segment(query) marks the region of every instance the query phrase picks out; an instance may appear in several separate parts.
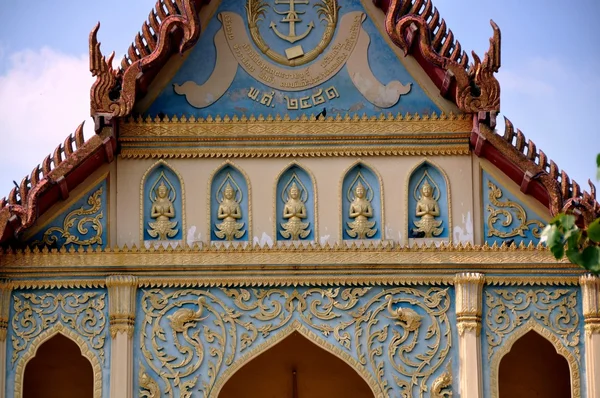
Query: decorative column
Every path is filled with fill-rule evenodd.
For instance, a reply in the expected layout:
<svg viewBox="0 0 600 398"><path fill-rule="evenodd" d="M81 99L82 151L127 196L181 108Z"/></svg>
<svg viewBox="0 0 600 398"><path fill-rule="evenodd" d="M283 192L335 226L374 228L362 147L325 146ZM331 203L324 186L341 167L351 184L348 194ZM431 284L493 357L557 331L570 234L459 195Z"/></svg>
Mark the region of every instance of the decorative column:
<svg viewBox="0 0 600 398"><path fill-rule="evenodd" d="M587 274L580 277L580 283L582 291L582 295L583 313L585 325L585 336L584 340L585 352L587 397L595 397L600 396L600 279L590 274Z"/></svg>
<svg viewBox="0 0 600 398"><path fill-rule="evenodd" d="M6 355L6 343L7 331L9 319L10 303L12 288L12 284L7 280L2 280L0 283L0 398L5 398L6 380L6 364L7 360Z"/></svg>
<svg viewBox="0 0 600 398"><path fill-rule="evenodd" d="M111 339L110 398L133 398L133 339L135 316L136 293L138 284L137 278L129 275L113 275L106 278L109 297L109 316Z"/></svg>
<svg viewBox="0 0 600 398"><path fill-rule="evenodd" d="M482 300L482 290L485 280L484 274L476 273L463 273L455 275L456 309L457 326L459 335L459 386L461 398L483 398L483 390L481 348L480 334L481 330Z"/></svg>

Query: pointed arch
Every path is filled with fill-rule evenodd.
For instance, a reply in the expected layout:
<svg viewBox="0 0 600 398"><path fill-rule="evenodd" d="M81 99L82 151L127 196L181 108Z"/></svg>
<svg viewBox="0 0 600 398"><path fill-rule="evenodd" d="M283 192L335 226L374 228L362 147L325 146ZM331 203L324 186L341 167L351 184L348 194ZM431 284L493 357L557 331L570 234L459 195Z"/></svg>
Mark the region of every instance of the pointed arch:
<svg viewBox="0 0 600 398"><path fill-rule="evenodd" d="M147 186L145 183L155 176L158 181L161 177L158 171L160 170L164 172L166 169L169 179L176 179L179 186L179 191L174 202L175 210L175 216L173 220L177 221L179 226L179 230L172 240L181 241L182 246L186 244L186 231L185 196L185 188L183 179L179 172L174 167L164 160L160 159L148 168L142 177L140 184L140 244L144 247L144 241L153 239L147 235L147 230L146 226L149 221L148 210L151 205L149 202L148 192L151 186ZM178 188L175 184L173 188ZM145 239L147 237L150 239Z"/></svg>
<svg viewBox="0 0 600 398"><path fill-rule="evenodd" d="M316 241L318 236L318 199L316 179L313 172L308 168L301 164L294 159L279 172L275 179L273 191L274 192L273 201L273 216L274 224L273 235L276 241L286 239L280 239L280 224L281 212L278 206L281 191L279 187L280 180L293 168L297 168L304 172L310 181L311 185L311 191L308 200L311 206L307 205L309 209L310 229L312 229L312 238L308 237L306 241Z"/></svg>
<svg viewBox="0 0 600 398"><path fill-rule="evenodd" d="M530 320L512 333L500 347L493 356L490 365L490 389L492 398L499 398L499 372L500 364L503 358L512 348L516 341L529 332L534 331L551 343L556 350L557 353L566 359L569 366L571 387L571 398L581 398L581 375L578 360L571 351L567 349L556 335L551 331L535 321L530 319Z"/></svg>
<svg viewBox="0 0 600 398"><path fill-rule="evenodd" d="M441 175L445 188L445 192L441 193L440 199L443 197L445 203L444 210L447 213L445 219L448 223L444 227L445 231L440 238L447 240L450 244L452 241L452 211L451 190L449 178L444 170L440 165L426 157L415 164L407 173L405 181L405 206L404 211L405 229L403 234L404 238L404 242L407 246L411 237L410 233L412 226L410 214L415 211L413 200L411 200L412 192L411 186L413 181L413 175L422 168L428 166ZM440 203L440 210L442 210L442 203Z"/></svg>
<svg viewBox="0 0 600 398"><path fill-rule="evenodd" d="M102 369L97 355L88 345L84 338L67 327L60 322L58 322L43 332L33 339L25 353L21 357L16 365L15 371L14 394L14 398L23 398L25 368L30 360L35 357L40 346L58 334L60 334L74 342L79 348L83 357L87 359L91 363L93 374L93 398L102 398Z"/></svg>
<svg viewBox="0 0 600 398"><path fill-rule="evenodd" d="M238 177L245 187L240 187L245 189L240 206L242 209L242 220L245 224L245 233L238 241L243 241L252 242L253 235L252 211L252 192L250 178L246 172L232 161L227 159L212 172L208 180L207 217L208 222L207 231L209 239L209 243L213 241L223 241L216 237L214 231L216 218L216 214L218 206L215 196L216 191L214 190L213 183L217 182L220 183L220 178L225 179L228 167L239 175Z"/></svg>
<svg viewBox="0 0 600 398"><path fill-rule="evenodd" d="M378 230L372 239L385 240L385 223L384 200L384 190L383 179L381 175L374 166L366 162L359 158L348 167L344 171L341 177L339 187L340 219L340 240L343 241L352 238L346 235L346 222L350 220L348 216L349 204L346 197L347 185L351 182L347 179L354 175L355 170L359 170L363 168L371 173L378 185L377 189L373 189L374 193L372 202L374 217L376 224L375 226Z"/></svg>
<svg viewBox="0 0 600 398"><path fill-rule="evenodd" d="M228 368L224 371L215 383L209 395L212 398L218 398L220 392L229 379L240 369L256 357L285 339L293 333L296 332L308 339L309 341L340 359L348 365L362 377L369 387L375 398L383 398L385 395L375 379L369 371L356 359L350 354L323 339L322 337L309 329L299 321L295 320L289 325L281 330L279 333L273 334L264 342L256 346L248 352L240 357Z"/></svg>

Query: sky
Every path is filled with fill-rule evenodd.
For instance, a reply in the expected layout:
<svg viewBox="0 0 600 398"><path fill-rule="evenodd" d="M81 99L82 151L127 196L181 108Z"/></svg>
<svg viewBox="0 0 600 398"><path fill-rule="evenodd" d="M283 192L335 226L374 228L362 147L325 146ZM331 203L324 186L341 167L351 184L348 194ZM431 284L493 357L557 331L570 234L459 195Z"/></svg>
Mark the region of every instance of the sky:
<svg viewBox="0 0 600 398"><path fill-rule="evenodd" d="M600 76L595 69L600 63L600 40L596 28L600 5L599 0L580 0L576 2L553 0L434 0L434 4L466 51L474 50L482 57L489 45L488 38L493 34L488 20L493 19L502 30L502 66L498 75L501 86L501 116L506 116L530 139L585 189L596 174L595 159L600 150L600 127L596 118L600 112ZM0 156L0 197L7 195L13 186L13 179L18 183L82 122L86 122L86 138L93 134L89 110L89 90L93 81L89 71L88 50L89 32L99 20L101 25L98 37L105 55L115 50L119 61L155 4L155 0L107 0L97 1L63 0L40 0L18 1L0 0L3 19L0 28L0 137L2 141Z"/></svg>

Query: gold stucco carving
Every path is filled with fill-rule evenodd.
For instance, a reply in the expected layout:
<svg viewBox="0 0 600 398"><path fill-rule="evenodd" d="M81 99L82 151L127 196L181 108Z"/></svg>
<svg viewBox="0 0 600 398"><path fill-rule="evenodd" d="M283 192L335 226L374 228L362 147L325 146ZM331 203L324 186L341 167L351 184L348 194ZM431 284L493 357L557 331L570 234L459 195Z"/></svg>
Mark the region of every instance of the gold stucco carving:
<svg viewBox="0 0 600 398"><path fill-rule="evenodd" d="M144 229L145 231L144 218L145 213L144 204L144 185L150 173L158 166L163 165L173 172L178 178L181 189L180 196L181 194L181 215L182 225L180 226L182 230L182 245L184 245L186 241L186 220L185 205L186 201L185 192L185 188L183 178L175 168L164 160L160 159L148 168L142 176L140 184L140 212L139 216L140 220L140 245L144 247ZM165 216L161 218L165 231L168 237L168 231L172 231L175 226L169 221L175 214L173 209L172 216ZM171 183L169 190L174 194L169 193L167 194L173 196L161 204L161 207L169 207L169 201L172 207L175 197L175 190ZM152 207L149 211L153 212L155 206L151 196ZM162 175L155 183L155 184L162 179ZM156 231L156 235L159 236L158 231ZM169 180L165 176L165 180ZM168 210L167 213L172 214ZM177 233L176 231L173 235Z"/></svg>
<svg viewBox="0 0 600 398"><path fill-rule="evenodd" d="M222 221L216 224L214 232L217 237L229 241L241 238L245 233L243 222L237 222L243 217L240 205L243 195L241 189L233 179L229 173L226 178L215 194L219 204L217 212L217 219ZM237 187L233 188L232 183Z"/></svg>
<svg viewBox="0 0 600 398"><path fill-rule="evenodd" d="M364 239L370 238L376 234L377 230L375 221L369 221L373 216L373 210L371 205L371 201L374 195L371 187L367 185L367 187L363 187L361 180L357 180L355 184L350 184L349 189L347 193L347 197L350 202L349 217L355 221L347 222L348 228L347 233L351 238ZM356 178L360 178L364 181L359 171Z"/></svg>
<svg viewBox="0 0 600 398"><path fill-rule="evenodd" d="M579 360L564 344L561 338L549 329L533 319L530 319L525 322L507 338L494 354L490 363L490 376L491 398L500 398L499 391L499 369L502 358L511 350L514 343L520 338L530 331L534 331L546 339L553 345L557 352L565 358L569 366L571 382L571 398L581 398L581 378Z"/></svg>
<svg viewBox="0 0 600 398"><path fill-rule="evenodd" d="M208 180L207 197L207 218L208 222L207 235L210 237L213 230L212 221L212 184L215 177L224 167L230 166L237 170L242 175L245 180L247 188L247 203L248 213L247 215L248 225L235 221L243 216L240 204L243 193L240 187L229 174L214 194L217 202L219 205L217 209L218 214L223 209L223 215L229 212L239 214L239 218L233 216L229 216L228 224L224 224L227 216L223 216L221 224L216 222L214 234L222 233L222 237L217 235L218 238L229 240L226 236L232 236L232 238L240 238L247 234L248 242L252 242L252 192L250 179L243 169L242 169L229 159L227 159L218 167L212 172ZM225 198L225 189L228 182L233 190L233 197L227 200L226 205L229 209L222 208L222 203ZM217 225L219 225L226 230L220 230Z"/></svg>
<svg viewBox="0 0 600 398"><path fill-rule="evenodd" d="M144 291L141 303L144 313L140 341L145 363L164 383L166 396L186 396L199 388L208 396L219 390L228 376L217 377L223 369L236 368L236 353L244 354L252 351L259 335L266 340L293 324L292 317L297 314L299 322L317 335L331 336L337 351L349 354L356 350L354 363L349 363L361 374L372 373L379 392L378 397L395 390L412 397L415 389L421 397L428 388L428 379L446 360L451 344L451 331L447 314L450 304L450 298L446 289L434 288L423 290L406 287L390 288L377 293L365 302L360 302L371 288L314 288L301 291L272 288L266 289L220 289L233 300L233 308L228 306L212 291L187 289L168 292L157 289ZM171 335L178 354L166 354L167 335ZM428 333L419 334L422 316L428 317ZM341 317L344 312L353 314L349 321L334 323L327 322ZM396 386L389 385L385 373L388 366L393 373ZM210 372L199 375L198 370L206 360ZM382 319L389 314L396 326L391 328ZM425 352L415 348L424 344L428 347ZM418 315L409 305L419 309L424 315ZM246 321L248 316L257 320L257 324ZM150 395L149 388L143 388L142 394ZM202 340L197 337L200 330L204 336ZM364 347L360 336L366 336ZM165 328L164 318L168 321L169 328ZM149 380L149 375L145 372L142 376ZM143 382L149 387L152 383Z"/></svg>
<svg viewBox="0 0 600 398"><path fill-rule="evenodd" d="M481 330L482 302L482 292L483 286L486 280L484 275L480 273L468 273L463 273L457 274L454 281L456 292L456 306L455 310L459 335L463 336L465 331L474 331L478 337Z"/></svg>
<svg viewBox="0 0 600 398"><path fill-rule="evenodd" d="M495 236L502 238L507 238L519 236L525 237L525 231L530 229L534 237L540 238L542 230L545 224L538 220L528 220L525 209L519 204L508 199L502 202L498 199L502 198L503 194L500 188L490 181L488 181L488 185L489 191L488 196L490 203L494 206L488 205L486 209L489 213L487 220L488 232L488 237ZM494 225L499 221L498 217L501 215L506 219L500 223L502 226L507 227L513 223L513 216L517 219L519 224L511 230L507 232L503 232L497 229Z"/></svg>
<svg viewBox="0 0 600 398"><path fill-rule="evenodd" d="M103 243L102 239L103 227L100 220L104 217L103 211L100 211L102 207L102 200L103 188L100 188L89 196L87 202L90 207L86 209L83 206L68 213L64 219L62 227L57 226L48 228L45 232L41 240L32 242L31 245L52 245L58 243L58 238L56 234L65 240L64 245L73 244L79 246L90 246L95 244L102 245ZM90 227L95 231L93 236L87 239L81 239L80 236L89 233ZM79 235L71 233L71 229L75 227Z"/></svg>
<svg viewBox="0 0 600 398"><path fill-rule="evenodd" d="M284 202L283 217L287 221L280 226L284 229L279 232L284 238L294 240L304 239L309 235L311 231L309 228L310 223L301 221L307 217L307 210L305 204L307 196L306 191L306 187L302 187L302 192L297 185L295 180L297 180L299 184L302 184L300 180L296 177L294 181L292 181L294 175L290 180L292 183L291 187L285 186L281 196L288 196L283 198Z"/></svg>
<svg viewBox="0 0 600 398"><path fill-rule="evenodd" d="M440 213L438 202L440 195L440 189L430 177L426 171L422 178L426 180L421 187L420 194L414 193L415 199L417 203L415 211L415 215L421 219L418 221L414 221L416 228L413 229L415 233L423 233L425 238L431 238L440 235L443 231L442 220L436 220L435 217L439 217ZM430 185L428 179L435 185L433 187ZM419 185L419 183L415 188L416 191Z"/></svg>
<svg viewBox="0 0 600 398"><path fill-rule="evenodd" d="M138 281L137 277L126 275L113 275L106 278L106 286L108 290L109 300L109 317L111 337L114 339L118 333L126 333L129 337L133 337L135 318L135 304Z"/></svg>
<svg viewBox="0 0 600 398"><path fill-rule="evenodd" d="M278 195L281 194L283 202L287 202L283 192L279 193L277 189L278 183L282 175L292 167L296 166L308 174L311 180L313 197L314 207L306 210L306 212L314 212L314 225L312 226L314 239L314 243L317 241L318 233L318 197L316 179L312 171L301 164L298 161L294 160L287 165L282 169L274 180L273 189L274 196L273 205L273 220L277 220L277 203ZM277 237L277 231L279 227L275 221L274 223L273 236ZM293 181L291 177L286 186ZM302 188L307 192L307 186ZM306 199L303 202L306 208ZM300 181L297 177L294 181ZM302 200L302 192L300 198Z"/></svg>
<svg viewBox="0 0 600 398"><path fill-rule="evenodd" d="M140 393L139 398L160 398L160 389L157 382L151 377L146 373L146 370L143 365L140 364L140 369L138 379L139 379Z"/></svg>
<svg viewBox="0 0 600 398"><path fill-rule="evenodd" d="M332 40L335 30L337 24L339 7L336 0L324 0L314 5L318 9L318 13L320 20L326 23L325 30L318 45L306 53L302 52L300 56L284 57L273 50L264 41L258 29L258 24L264 17L265 13L264 9L268 6L266 2L259 0L247 0L246 6L248 27L250 31L250 35L254 42L261 52L274 61L287 66L299 66L309 63L322 53ZM302 1L296 0L290 0L288 6L287 17L281 21L289 24L289 31L287 35L280 33L275 24L274 21L270 21L273 31L278 37L291 43L292 44L305 38L315 26L314 20L310 22L307 29L304 33L297 35L295 32L295 23L302 21L294 10L295 5L302 4L309 4L306 0ZM277 14L283 14L284 12L278 10Z"/></svg>
<svg viewBox="0 0 600 398"><path fill-rule="evenodd" d="M72 340L79 347L82 356L89 360L91 364L93 372L93 398L102 398L102 368L96 353L90 348L89 343L84 337L71 329L70 325L66 325L59 321L52 326L45 329L32 338L28 348L16 364L14 384L14 398L23 398L24 376L26 366L31 359L35 356L39 347L44 343L56 335L60 334Z"/></svg>
<svg viewBox="0 0 600 398"><path fill-rule="evenodd" d="M529 320L540 323L544 327L556 334L562 345L572 350L578 358L579 350L578 346L580 341L578 305L577 300L577 292L564 289L549 290L545 289L533 289L527 290L523 289L511 290L494 289L486 292L486 303L488 310L486 317L488 352L488 359L492 358L496 350L504 344L504 339Z"/></svg>
<svg viewBox="0 0 600 398"><path fill-rule="evenodd" d="M432 384L431 391L431 398L451 398L453 394L451 389L453 380L451 367L450 362L443 374L436 378Z"/></svg>
<svg viewBox="0 0 600 398"><path fill-rule="evenodd" d="M580 281L582 292L582 300L583 314L585 325L585 331L587 335L596 334L600 334L600 278L591 274L586 274L581 276Z"/></svg>
<svg viewBox="0 0 600 398"><path fill-rule="evenodd" d="M101 360L104 361L104 346L105 340L104 331L106 320L104 313L105 303L105 294L94 292L77 293L69 292L65 293L45 293L41 295L33 293L21 293L13 296L13 315L11 320L13 353L11 363L15 363L23 351L30 349L31 341L47 329L52 324L59 320L78 335L85 338L91 349L96 350Z"/></svg>
<svg viewBox="0 0 600 398"><path fill-rule="evenodd" d="M411 177L414 172L425 163L427 163L436 168L443 177L446 184L446 192L448 208L448 226L447 224L448 231L452 231L452 203L451 188L449 179L443 168L441 168L439 164L427 158L421 160L410 169L406 175L405 183L406 201L405 199L404 212L405 222L408 226L409 212L413 210L408 208L409 201L410 189L409 189ZM405 238L404 240L405 244L409 244L409 235L405 233ZM449 233L447 238L450 243L452 242L452 233ZM414 199L418 201L418 196Z"/></svg>
<svg viewBox="0 0 600 398"><path fill-rule="evenodd" d="M12 282L5 280L0 282L0 342L6 341L7 332L9 319L10 309L11 294L13 289Z"/></svg>
<svg viewBox="0 0 600 398"><path fill-rule="evenodd" d="M152 204L149 216L157 221L147 223L149 224L148 234L152 237L164 241L175 236L179 232L176 227L178 223L170 221L175 215L175 211L173 203L177 194L175 189L162 172L154 185L160 183L160 185L151 187L149 194L149 198ZM163 182L167 180L168 186Z"/></svg>

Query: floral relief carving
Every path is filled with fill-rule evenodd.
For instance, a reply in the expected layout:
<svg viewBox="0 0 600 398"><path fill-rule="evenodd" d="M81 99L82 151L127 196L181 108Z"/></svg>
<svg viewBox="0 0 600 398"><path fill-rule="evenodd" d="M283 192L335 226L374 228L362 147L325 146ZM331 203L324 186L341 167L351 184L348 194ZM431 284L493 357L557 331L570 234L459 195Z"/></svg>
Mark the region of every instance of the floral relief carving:
<svg viewBox="0 0 600 398"><path fill-rule="evenodd" d="M486 335L488 346L488 360L492 359L498 349L506 342L506 338L516 330L532 321L538 323L557 336L562 344L579 358L580 354L579 346L580 340L580 317L578 313L577 298L577 292L572 290L564 289L549 290L545 289L529 290L520 289L510 290L495 289L486 292L486 303L487 307L486 324L487 330Z"/></svg>
<svg viewBox="0 0 600 398"><path fill-rule="evenodd" d="M97 292L87 292L79 293L70 292L66 293L45 293L41 294L29 293L17 293L13 295L13 309L14 313L11 320L13 354L11 360L12 366L29 347L32 341L42 333L55 324L60 323L82 337L103 363L105 354L104 350L106 318L104 311L105 307L105 294Z"/></svg>
<svg viewBox="0 0 600 398"><path fill-rule="evenodd" d="M261 348L280 338L291 327L304 329L315 337L312 341L333 352L352 366L366 379L378 396L424 397L442 375L441 367L447 363L452 338L448 315L450 299L447 289L433 287L426 290L406 287L377 290L371 287L327 288L306 287L302 288L244 289L190 289L174 290L152 289L143 291L141 301L142 321L139 341L143 357L139 365L138 387L140 396L189 397L193 391L205 396L216 396L230 373L239 367L243 359L253 358ZM438 389L451 387L445 384Z"/></svg>

